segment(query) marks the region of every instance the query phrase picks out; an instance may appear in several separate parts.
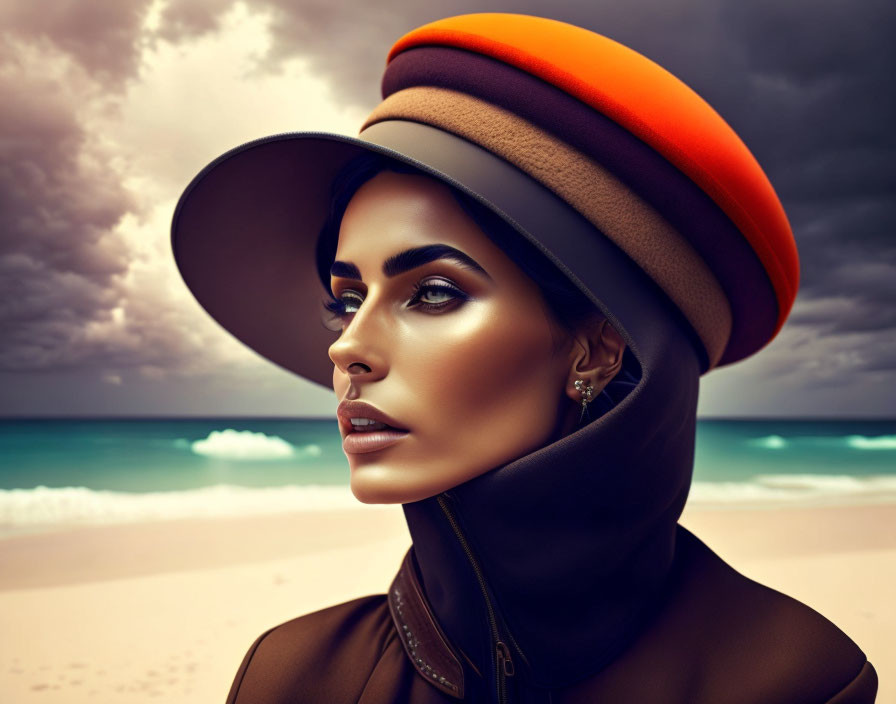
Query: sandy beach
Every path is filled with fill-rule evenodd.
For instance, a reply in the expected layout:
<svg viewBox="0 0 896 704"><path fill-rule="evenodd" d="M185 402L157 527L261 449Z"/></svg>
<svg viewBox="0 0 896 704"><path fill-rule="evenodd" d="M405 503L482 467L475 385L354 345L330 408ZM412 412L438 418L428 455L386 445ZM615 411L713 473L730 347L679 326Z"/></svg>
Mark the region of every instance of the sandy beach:
<svg viewBox="0 0 896 704"><path fill-rule="evenodd" d="M385 592L410 542L400 507L362 506L358 509L211 520L183 520L141 524L82 527L62 533L17 536L0 541L0 619L4 636L0 642L0 694L8 704L103 702L125 704L155 700L168 703L223 702L242 656L255 637L269 627L313 610L363 595ZM896 504L841 507L714 510L689 507L680 521L741 573L805 602L832 620L861 646L875 666L881 679L878 703L896 703L896 607Z"/></svg>

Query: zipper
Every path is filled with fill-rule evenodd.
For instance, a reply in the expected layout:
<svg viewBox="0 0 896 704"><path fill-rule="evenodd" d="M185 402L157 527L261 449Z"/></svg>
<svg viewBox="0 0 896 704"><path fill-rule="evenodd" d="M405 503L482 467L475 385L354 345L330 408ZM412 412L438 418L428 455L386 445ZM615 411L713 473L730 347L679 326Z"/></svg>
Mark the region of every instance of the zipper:
<svg viewBox="0 0 896 704"><path fill-rule="evenodd" d="M437 499L465 553L478 581L485 603L493 642L494 654L496 661L496 687L499 704L507 704L508 700L507 683L507 678L515 676L515 668L509 647L502 639L497 620L488 592L483 574L476 558L445 498L446 494L441 494ZM509 631L508 638L524 661L526 660Z"/></svg>

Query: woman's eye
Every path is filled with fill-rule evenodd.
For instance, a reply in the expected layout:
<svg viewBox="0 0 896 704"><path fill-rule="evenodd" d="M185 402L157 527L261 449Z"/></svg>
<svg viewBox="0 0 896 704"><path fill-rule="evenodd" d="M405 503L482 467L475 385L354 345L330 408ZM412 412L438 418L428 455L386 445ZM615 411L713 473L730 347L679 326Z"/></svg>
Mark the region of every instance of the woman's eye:
<svg viewBox="0 0 896 704"><path fill-rule="evenodd" d="M436 311L450 306L457 301L465 301L469 299L467 295L455 286L438 278L421 284L416 287L414 296L410 302L410 306L418 306L430 311Z"/></svg>
<svg viewBox="0 0 896 704"><path fill-rule="evenodd" d="M461 303L470 299L468 295L454 285L442 279L432 279L414 286L414 294L408 304L408 308L420 309L428 313L435 313L449 310L454 308ZM332 299L323 302L324 309L330 315L323 323L329 329L337 331L346 324L346 319L358 311L364 300L362 293L349 289L341 292Z"/></svg>
<svg viewBox="0 0 896 704"><path fill-rule="evenodd" d="M341 293L336 297L331 300L327 300L323 302L324 309L330 314L330 317L324 321L324 325L331 330L338 330L341 321L348 316L356 313L363 301L363 297L359 293L352 290L348 290Z"/></svg>
<svg viewBox="0 0 896 704"><path fill-rule="evenodd" d="M347 291L340 294L339 300L342 305L342 312L348 314L357 312L363 300L362 296L356 292L352 291Z"/></svg>

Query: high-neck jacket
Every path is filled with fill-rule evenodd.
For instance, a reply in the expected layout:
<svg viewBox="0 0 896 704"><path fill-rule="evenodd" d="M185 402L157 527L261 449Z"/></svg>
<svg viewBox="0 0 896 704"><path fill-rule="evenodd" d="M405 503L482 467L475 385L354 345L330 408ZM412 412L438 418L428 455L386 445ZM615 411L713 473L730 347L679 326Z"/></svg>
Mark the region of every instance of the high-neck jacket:
<svg viewBox="0 0 896 704"><path fill-rule="evenodd" d="M685 338L660 318L645 316L628 317L627 329L650 326L631 337L643 370L638 385L607 413L569 435L436 496L402 506L413 541L387 594L363 597L288 621L263 633L249 649L232 685L227 704L361 703L366 704L480 702L486 703L777 704L864 704L875 701L878 677L862 650L834 624L808 606L739 574L678 522L691 485L699 365Z"/></svg>

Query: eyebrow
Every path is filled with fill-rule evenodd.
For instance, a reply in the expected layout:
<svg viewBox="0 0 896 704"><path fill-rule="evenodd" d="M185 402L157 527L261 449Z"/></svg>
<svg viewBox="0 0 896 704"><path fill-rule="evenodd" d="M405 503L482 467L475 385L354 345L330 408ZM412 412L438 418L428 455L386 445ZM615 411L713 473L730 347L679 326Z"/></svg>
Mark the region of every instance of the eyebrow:
<svg viewBox="0 0 896 704"><path fill-rule="evenodd" d="M390 278L397 276L405 272L436 260L450 260L458 263L463 267L476 272L491 280L490 275L474 260L462 251L448 245L440 244L434 244L409 249L392 256L385 261L382 268L383 273ZM363 281L358 267L353 263L336 260L329 269L332 277L348 278Z"/></svg>

